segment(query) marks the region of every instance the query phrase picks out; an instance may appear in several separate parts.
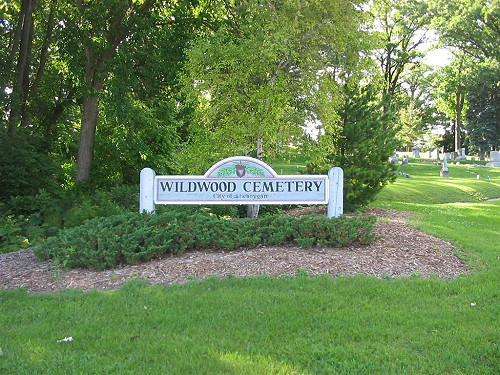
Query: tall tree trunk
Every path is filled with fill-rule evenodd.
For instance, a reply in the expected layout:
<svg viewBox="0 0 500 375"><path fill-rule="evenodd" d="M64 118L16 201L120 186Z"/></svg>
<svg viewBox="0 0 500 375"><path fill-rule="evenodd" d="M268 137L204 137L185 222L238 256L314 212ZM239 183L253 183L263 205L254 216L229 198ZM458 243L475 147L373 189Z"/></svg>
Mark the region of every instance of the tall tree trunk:
<svg viewBox="0 0 500 375"><path fill-rule="evenodd" d="M83 100L82 115L81 128L77 161L77 167L76 182L87 182L90 178L90 174L93 157L93 148L98 116L98 97L96 93L86 96Z"/></svg>
<svg viewBox="0 0 500 375"><path fill-rule="evenodd" d="M460 154L461 151L461 136L462 116L462 112L464 104L465 98L465 94L460 87L457 91L456 96L456 108L455 131L455 152L459 153L461 156L465 156Z"/></svg>
<svg viewBox="0 0 500 375"><path fill-rule="evenodd" d="M53 32L54 26L54 17L55 9L58 0L52 0L50 6L49 17L47 23L47 27L43 42L40 53L38 69L30 91L30 96L36 95L37 90L44 73L47 60Z"/></svg>
<svg viewBox="0 0 500 375"><path fill-rule="evenodd" d="M33 28L34 24L33 19L35 4L35 0L22 0L20 15L16 31L15 39L20 38L14 41L11 57L12 59L18 50L18 57L16 67L16 76L11 95L11 102L9 120L9 133L14 134L20 121L24 127L28 124L28 108L27 103L29 92L30 84L29 80L30 76L30 60L33 41Z"/></svg>
<svg viewBox="0 0 500 375"><path fill-rule="evenodd" d="M95 64L93 55L89 47L84 47L84 53L86 58L85 71L85 81L89 91L83 98L82 115L80 135L77 162L76 182L86 182L90 180L90 174L93 157L93 148L99 113L99 102L98 95L103 86L98 77L98 70Z"/></svg>
<svg viewBox="0 0 500 375"><path fill-rule="evenodd" d="M248 205L247 208L247 218L249 218L254 219L258 217L259 209L260 209L260 205ZM257 159L262 160L262 138L259 137L257 140Z"/></svg>
<svg viewBox="0 0 500 375"><path fill-rule="evenodd" d="M461 149L461 136L462 114L462 110L464 105L465 97L465 90L464 86L462 82L462 76L465 58L464 53L460 57L458 72L457 81L457 85L455 97L455 107L456 111L455 118L455 151L459 156L465 156L460 154Z"/></svg>

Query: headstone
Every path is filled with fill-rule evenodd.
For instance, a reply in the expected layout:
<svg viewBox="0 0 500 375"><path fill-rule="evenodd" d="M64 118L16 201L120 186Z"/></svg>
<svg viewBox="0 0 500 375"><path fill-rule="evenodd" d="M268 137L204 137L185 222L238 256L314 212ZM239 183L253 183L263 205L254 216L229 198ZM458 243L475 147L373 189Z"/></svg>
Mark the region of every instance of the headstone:
<svg viewBox="0 0 500 375"><path fill-rule="evenodd" d="M447 166L447 154L445 154L443 161L443 166L440 172L440 176L443 177L449 177L449 170Z"/></svg>
<svg viewBox="0 0 500 375"><path fill-rule="evenodd" d="M490 154L490 162L485 165L488 167L500 167L500 151L491 151Z"/></svg>
<svg viewBox="0 0 500 375"><path fill-rule="evenodd" d="M420 148L419 146L415 146L413 150L414 150L414 157L416 158L420 158Z"/></svg>
<svg viewBox="0 0 500 375"><path fill-rule="evenodd" d="M451 153L445 153L445 156L444 157L449 160L451 159Z"/></svg>
<svg viewBox="0 0 500 375"><path fill-rule="evenodd" d="M459 154L460 154L459 156L459 160L466 160L466 153L465 148L461 148Z"/></svg>
<svg viewBox="0 0 500 375"><path fill-rule="evenodd" d="M500 162L500 151L491 151L490 154L490 161L495 162Z"/></svg>
<svg viewBox="0 0 500 375"><path fill-rule="evenodd" d="M438 150L437 148L433 150L432 153L431 158L438 160L439 160L439 148Z"/></svg>

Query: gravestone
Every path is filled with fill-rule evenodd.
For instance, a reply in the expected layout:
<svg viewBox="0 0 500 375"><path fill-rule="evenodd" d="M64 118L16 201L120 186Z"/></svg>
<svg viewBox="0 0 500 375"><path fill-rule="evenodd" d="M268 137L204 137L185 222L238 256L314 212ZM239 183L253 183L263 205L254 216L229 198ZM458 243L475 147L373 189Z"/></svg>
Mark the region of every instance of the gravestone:
<svg viewBox="0 0 500 375"><path fill-rule="evenodd" d="M500 151L491 151L490 154L490 162L485 165L488 167L500 167Z"/></svg>
<svg viewBox="0 0 500 375"><path fill-rule="evenodd" d="M443 161L443 166L440 172L440 176L445 178L449 177L449 170L447 166L447 154L445 154Z"/></svg>
<svg viewBox="0 0 500 375"><path fill-rule="evenodd" d="M433 150L431 154L431 158L434 159L439 160L439 148L438 150L437 148Z"/></svg>
<svg viewBox="0 0 500 375"><path fill-rule="evenodd" d="M416 146L415 146L413 150L414 158L420 158L420 147Z"/></svg>
<svg viewBox="0 0 500 375"><path fill-rule="evenodd" d="M461 160L466 160L466 153L465 148L461 148L459 152L459 156L458 159Z"/></svg>

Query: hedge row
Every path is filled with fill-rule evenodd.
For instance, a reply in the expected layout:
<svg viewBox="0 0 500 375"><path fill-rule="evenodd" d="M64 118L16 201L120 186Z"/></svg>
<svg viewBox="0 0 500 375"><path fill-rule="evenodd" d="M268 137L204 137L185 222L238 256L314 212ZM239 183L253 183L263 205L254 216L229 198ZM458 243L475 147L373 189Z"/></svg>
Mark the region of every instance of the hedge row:
<svg viewBox="0 0 500 375"><path fill-rule="evenodd" d="M314 216L297 218L286 216L269 216L253 220L245 219L236 219L226 220L202 213L186 214L172 212L154 215L140 214L126 214L89 220L80 226L64 230L32 249L36 256L42 260L55 259L67 268L84 268L107 269L122 263L133 264L150 260L165 254L177 254L198 249L211 250L229 250L254 247L260 244L267 245L296 244L302 247L308 247L325 245L340 247L356 241L368 243L374 238L373 227L376 218L371 216L349 218L345 217L328 219L324 217Z"/></svg>

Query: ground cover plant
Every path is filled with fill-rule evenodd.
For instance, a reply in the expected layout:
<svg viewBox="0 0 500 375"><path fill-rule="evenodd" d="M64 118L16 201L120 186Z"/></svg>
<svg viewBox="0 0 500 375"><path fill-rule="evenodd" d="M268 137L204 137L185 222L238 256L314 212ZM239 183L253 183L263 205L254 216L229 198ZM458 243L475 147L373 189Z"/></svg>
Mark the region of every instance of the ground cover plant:
<svg viewBox="0 0 500 375"><path fill-rule="evenodd" d="M66 267L106 269L123 263L132 264L147 261L168 254L177 254L199 249L206 250L230 250L261 245L277 245L293 243L302 247L321 246L325 245L341 247L356 241L367 244L376 236L372 232L375 216L343 217L329 219L324 216L312 216L297 218L289 216L269 216L256 219L236 219L219 218L207 211L192 212L184 210L178 211L174 210L155 215L132 213L89 220L80 226L63 231L33 249L36 256L43 260L54 259Z"/></svg>
<svg viewBox="0 0 500 375"><path fill-rule="evenodd" d="M74 290L56 294L28 295L24 290L0 291L0 373L5 374L167 374L403 374L495 374L500 372L500 329L498 323L500 312L500 249L498 245L498 229L500 225L500 201L487 202L478 198L495 198L499 196L500 171L483 169L492 179L478 179L461 166L450 166L450 179L440 179L438 165L413 163L403 172L412 174L412 178L400 177L383 191L374 205L414 212L411 224L453 242L458 247L457 252L471 267L470 274L448 280L413 277L398 279L378 279L361 275L354 277L313 277L299 271L293 278L272 278L268 277L197 280L184 285L149 287L139 280L133 280L120 290L84 293Z"/></svg>

